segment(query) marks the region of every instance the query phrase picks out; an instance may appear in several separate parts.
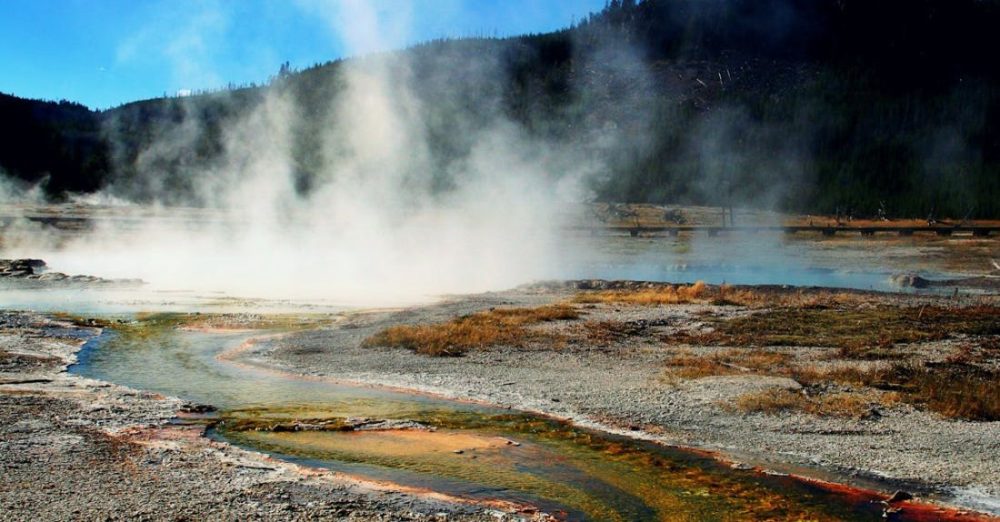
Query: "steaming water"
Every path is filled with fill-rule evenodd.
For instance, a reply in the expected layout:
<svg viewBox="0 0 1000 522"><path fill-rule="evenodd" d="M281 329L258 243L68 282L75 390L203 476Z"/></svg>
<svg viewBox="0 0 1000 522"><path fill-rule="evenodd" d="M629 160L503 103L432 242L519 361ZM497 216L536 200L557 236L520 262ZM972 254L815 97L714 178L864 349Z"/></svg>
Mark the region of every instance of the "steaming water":
<svg viewBox="0 0 1000 522"><path fill-rule="evenodd" d="M679 237L634 238L618 236L578 239L584 244L575 250L590 253L571 264L570 278L622 279L685 283L701 280L711 284L780 285L832 287L884 291L899 291L890 281L891 271L874 269L842 252L830 257L813 242L784 241L772 235L762 234L715 238Z"/></svg>
<svg viewBox="0 0 1000 522"><path fill-rule="evenodd" d="M511 411L375 389L344 386L323 381L299 379L260 369L221 361L215 356L248 340L249 333L208 333L167 328L148 335L130 337L108 331L87 343L70 372L218 406L241 418L340 418L353 417L412 419L442 427L438 431L358 432L221 432L216 435L300 463L468 497L525 502L566 515L569 520L645 520L682 517L695 519L752 513L786 517L802 512L816 518L880 519L881 510L865 496L847 496L792 479L733 470L709 458L681 451L575 429L558 422ZM506 445L507 438L518 440L520 445Z"/></svg>
<svg viewBox="0 0 1000 522"><path fill-rule="evenodd" d="M240 264L239 258L223 262L206 261L197 280L187 280L174 274L163 274L135 259L126 264L115 261L122 253L53 252L48 258L51 270L108 277L143 277L148 283L136 288L108 288L99 285L73 289L49 289L0 288L6 308L91 314L128 313L136 311L279 312L337 312L352 306L401 306L432 302L439 294L502 290L532 281L556 279L623 279L686 283L702 280L711 284L757 284L835 287L882 291L902 291L890 282L891 273L914 272L932 279L956 276L917 265L920 258L912 253L889 268L878 256L877 242L857 240L860 247L829 249L822 241L788 240L772 234L712 238L686 237L633 238L626 236L585 236L569 234L557 239L555 257L532 261L523 258L515 272L490 279L443 287L435 293L406 285L406 279L421 280L421 275L397 274L396 281L384 282L369 295L356 291L345 291L331 283L322 259L309 260L309 266L290 266L270 272L245 274L245 286L230 274L230 264ZM295 277L295 283L283 288L278 282L266 292L258 295L260 279ZM316 286L304 295L299 290L313 280ZM442 263L445 267L463 263L461 258ZM482 272L503 271L503 267L482 267Z"/></svg>
<svg viewBox="0 0 1000 522"><path fill-rule="evenodd" d="M353 303L334 300L310 299L265 299L237 297L226 293L200 290L158 290L148 285L132 288L103 288L99 286L79 288L41 288L5 287L0 282L0 295L5 310L28 310L44 312L63 312L84 316L127 314L138 312L179 312L200 311L216 313L259 313L264 314L287 313L335 313L353 307ZM396 301L388 300L382 305L389 307L413 304L418 301Z"/></svg>

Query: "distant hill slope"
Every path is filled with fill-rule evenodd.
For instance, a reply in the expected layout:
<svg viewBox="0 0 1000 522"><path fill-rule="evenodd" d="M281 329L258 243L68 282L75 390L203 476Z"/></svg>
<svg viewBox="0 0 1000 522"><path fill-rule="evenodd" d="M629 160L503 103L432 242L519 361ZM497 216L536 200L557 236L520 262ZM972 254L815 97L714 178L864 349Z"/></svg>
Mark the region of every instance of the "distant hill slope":
<svg viewBox="0 0 1000 522"><path fill-rule="evenodd" d="M504 39L471 39L431 42L403 51L416 97L427 102L422 109L430 151L441 172L440 187L449 186L449 166L467 157L473 136L499 113L541 139L580 149L583 157L597 158L607 168L592 184L601 200L718 204L729 199L797 211L874 213L881 206L893 214L1000 217L1000 110L1000 64L994 54L1000 47L1000 1L990 0L617 0L566 31ZM38 180L48 174L47 192L90 191L109 182L138 198L169 192L182 202L192 192L193 174L218 162L227 126L245 117L271 93L281 90L300 108L293 123L295 169L301 191L308 191L322 165L323 145L316 138L332 117L329 101L344 89L340 61L280 76L266 86L189 97L146 100L99 113L65 102L54 104L0 96L0 168L21 179ZM170 150L152 150L169 140Z"/></svg>
<svg viewBox="0 0 1000 522"><path fill-rule="evenodd" d="M110 168L107 145L102 136L99 117L82 105L64 101L58 103L27 100L0 93L0 171L5 171L20 179L33 182L48 177L47 185L54 193L66 190L83 192L97 190L109 176Z"/></svg>

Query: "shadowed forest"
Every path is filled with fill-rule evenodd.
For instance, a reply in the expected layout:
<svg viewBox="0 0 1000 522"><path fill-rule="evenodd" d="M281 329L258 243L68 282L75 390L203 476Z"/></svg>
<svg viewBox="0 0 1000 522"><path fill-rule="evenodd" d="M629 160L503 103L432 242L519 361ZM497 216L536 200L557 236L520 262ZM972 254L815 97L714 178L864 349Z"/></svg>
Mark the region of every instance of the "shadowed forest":
<svg viewBox="0 0 1000 522"><path fill-rule="evenodd" d="M390 55L417 96L435 170L434 187L447 192L455 166L468 158L476 133L499 114L541 140L579 149L601 174L587 181L596 200L680 204L737 204L799 212L874 215L881 210L891 216L1000 217L1000 125L1000 71L994 50L1000 49L1000 2L993 0L643 0L613 0L605 9L558 32L500 39L480 38L432 41ZM317 181L325 145L316 140L333 115L328 102L344 89L341 60L296 71L285 64L265 84L135 102L96 112L74 102L33 101L0 94L0 169L23 186L38 184L52 198L111 187L120 195L141 201L170 193L168 204L197 203L192 178L220 161L225 129L251 112L277 90L296 102L297 112L292 132L297 190L308 193ZM168 150L156 150L165 140L175 145Z"/></svg>

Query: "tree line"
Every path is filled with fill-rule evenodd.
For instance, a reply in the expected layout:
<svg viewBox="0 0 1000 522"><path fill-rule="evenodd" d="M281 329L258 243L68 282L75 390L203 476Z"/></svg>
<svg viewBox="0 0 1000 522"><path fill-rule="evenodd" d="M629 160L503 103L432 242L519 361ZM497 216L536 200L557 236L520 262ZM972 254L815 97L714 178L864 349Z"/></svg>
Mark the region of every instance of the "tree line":
<svg viewBox="0 0 1000 522"><path fill-rule="evenodd" d="M509 38L441 39L403 50L416 96L427 101L423 113L431 153L443 173L470 152L470 130L502 114L536 137L579 149L580 156L600 163L602 172L591 181L596 198L607 201L716 204L732 202L813 213L848 210L861 215L884 211L901 216L1000 217L1000 125L1000 69L991 53L999 47L1000 1L980 0L613 0L603 9L560 31ZM146 100L99 112L68 102L38 102L0 94L0 169L27 182L43 180L49 195L94 190L113 182L140 199L168 191L181 201L192 192L192 176L221 160L225 129L258 106L268 93L280 88L296 101L300 116L293 125L296 172L301 190L308 191L322 167L324 144L316 140L331 116L328 103L344 90L341 60L294 71L286 62L268 83L187 97ZM148 154L153 144L184 131L183 146L173 154ZM450 181L442 173L440 187L445 191Z"/></svg>

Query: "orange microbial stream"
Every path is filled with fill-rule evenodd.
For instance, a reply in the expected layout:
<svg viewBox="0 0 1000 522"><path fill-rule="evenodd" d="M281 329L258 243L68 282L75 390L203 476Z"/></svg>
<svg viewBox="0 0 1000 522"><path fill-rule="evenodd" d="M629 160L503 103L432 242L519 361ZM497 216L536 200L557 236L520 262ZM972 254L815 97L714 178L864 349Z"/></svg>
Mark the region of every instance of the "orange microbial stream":
<svg viewBox="0 0 1000 522"><path fill-rule="evenodd" d="M897 520L974 520L978 517L928 504L905 502L890 506L880 502L884 497L876 492L788 476L773 476L757 470L736 470L708 454L667 447L584 430L562 421L521 413L496 414L429 409L407 417L421 428L351 431L344 419L318 418L315 408L266 410L241 410L225 415L219 430L230 440L306 464L421 485L430 489L444 489L455 495L481 496L531 504L569 520L726 520L751 519L786 520L881 520L886 510ZM253 418L266 418L266 422L255 424Z"/></svg>

